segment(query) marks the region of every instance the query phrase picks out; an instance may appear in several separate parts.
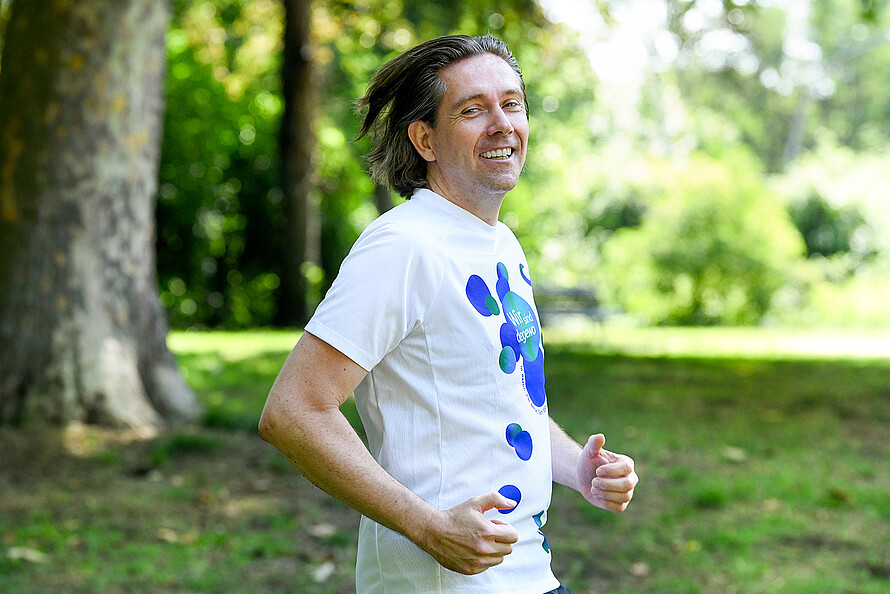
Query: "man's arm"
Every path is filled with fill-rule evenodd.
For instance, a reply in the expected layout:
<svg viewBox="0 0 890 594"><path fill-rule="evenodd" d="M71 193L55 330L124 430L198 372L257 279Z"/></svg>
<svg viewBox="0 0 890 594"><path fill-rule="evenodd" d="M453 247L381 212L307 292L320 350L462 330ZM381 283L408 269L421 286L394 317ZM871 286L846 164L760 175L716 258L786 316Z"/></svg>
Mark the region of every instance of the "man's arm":
<svg viewBox="0 0 890 594"><path fill-rule="evenodd" d="M634 470L634 461L628 456L613 453L602 448L606 440L602 434L592 435L583 447L566 434L564 430L551 418L550 423L550 433L553 480L580 493L592 504L603 509L618 513L624 512L632 497L638 478Z"/></svg>
<svg viewBox="0 0 890 594"><path fill-rule="evenodd" d="M314 484L371 519L406 536L430 554L444 567L466 574L478 573L502 562L519 537L514 528L502 521L485 519L482 514L492 508L510 508L516 504L497 493L479 496L448 510L437 510L397 481L375 461L339 409L367 372L343 354L310 333L304 333L279 373L266 402L259 424L260 436L274 446Z"/></svg>

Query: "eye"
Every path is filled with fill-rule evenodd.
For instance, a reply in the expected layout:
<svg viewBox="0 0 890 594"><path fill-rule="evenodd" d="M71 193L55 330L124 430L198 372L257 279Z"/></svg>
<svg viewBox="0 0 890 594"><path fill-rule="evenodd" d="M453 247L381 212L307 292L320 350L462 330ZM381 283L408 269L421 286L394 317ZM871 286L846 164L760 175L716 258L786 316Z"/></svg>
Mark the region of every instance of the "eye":
<svg viewBox="0 0 890 594"><path fill-rule="evenodd" d="M467 115L473 115L480 112L482 110L478 107L474 106L463 110L462 114Z"/></svg>
<svg viewBox="0 0 890 594"><path fill-rule="evenodd" d="M516 100L512 99L504 103L504 108L514 110L519 109L523 109L523 104Z"/></svg>

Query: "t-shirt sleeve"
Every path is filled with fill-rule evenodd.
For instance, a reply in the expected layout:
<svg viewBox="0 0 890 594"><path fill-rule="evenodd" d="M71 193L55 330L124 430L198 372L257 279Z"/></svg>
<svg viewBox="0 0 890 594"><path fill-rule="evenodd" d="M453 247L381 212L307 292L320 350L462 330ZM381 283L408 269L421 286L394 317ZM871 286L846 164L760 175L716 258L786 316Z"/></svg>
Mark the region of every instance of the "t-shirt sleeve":
<svg viewBox="0 0 890 594"><path fill-rule="evenodd" d="M442 260L430 242L407 230L385 224L371 227L360 237L342 264L337 277L306 327L307 331L331 345L363 368L369 371L406 336L423 321L424 315L438 292L443 277Z"/></svg>

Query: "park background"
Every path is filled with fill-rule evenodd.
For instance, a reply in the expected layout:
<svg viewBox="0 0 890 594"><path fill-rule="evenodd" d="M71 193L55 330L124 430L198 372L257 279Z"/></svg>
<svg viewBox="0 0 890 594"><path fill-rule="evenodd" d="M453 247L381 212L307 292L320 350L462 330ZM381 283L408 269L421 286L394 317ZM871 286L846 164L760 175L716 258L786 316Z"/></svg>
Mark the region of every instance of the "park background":
<svg viewBox="0 0 890 594"><path fill-rule="evenodd" d="M594 312L544 318L551 413L579 440L590 430L605 431L609 448L635 456L642 482L630 511L619 517L592 510L578 497L557 486L547 528L556 572L575 592L885 591L890 585L890 189L890 6L884 0L628 0L279 2L271 0L0 1L0 455L0 591L351 591L357 517L304 480L255 435L265 394L305 322L364 225L400 200L367 179L354 102L380 64L422 40L445 33L496 34L510 45L524 70L530 103L531 141L526 171L501 212L526 249L536 291L558 295L567 288L597 296ZM119 227L146 244L108 241ZM144 369L169 360L176 378ZM128 57L163 68L127 70ZM147 134L126 128L148 113ZM361 433L353 404L344 410Z"/></svg>

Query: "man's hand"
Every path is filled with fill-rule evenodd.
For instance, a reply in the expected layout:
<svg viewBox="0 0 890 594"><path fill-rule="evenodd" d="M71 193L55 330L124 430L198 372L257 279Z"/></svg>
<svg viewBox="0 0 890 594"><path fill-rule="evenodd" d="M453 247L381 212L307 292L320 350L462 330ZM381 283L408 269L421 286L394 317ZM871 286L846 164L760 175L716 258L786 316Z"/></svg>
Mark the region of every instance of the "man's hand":
<svg viewBox="0 0 890 594"><path fill-rule="evenodd" d="M496 519L490 520L484 517L483 513L491 509L509 509L515 507L515 502L502 496L497 491L486 495L478 496L449 509L437 512L430 520L423 539L417 543L432 556L443 567L467 575L472 575L480 573L503 562L505 556L512 552L512 544L518 541L519 534L511 524Z"/></svg>
<svg viewBox="0 0 890 594"><path fill-rule="evenodd" d="M590 437L583 449L578 461L577 470L580 491L587 501L600 508L617 513L623 512L632 498L634 489L639 480L634 470L634 461L628 456L616 454L604 449L605 438L601 433Z"/></svg>

